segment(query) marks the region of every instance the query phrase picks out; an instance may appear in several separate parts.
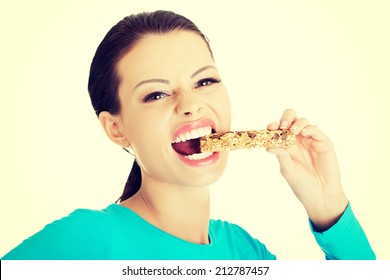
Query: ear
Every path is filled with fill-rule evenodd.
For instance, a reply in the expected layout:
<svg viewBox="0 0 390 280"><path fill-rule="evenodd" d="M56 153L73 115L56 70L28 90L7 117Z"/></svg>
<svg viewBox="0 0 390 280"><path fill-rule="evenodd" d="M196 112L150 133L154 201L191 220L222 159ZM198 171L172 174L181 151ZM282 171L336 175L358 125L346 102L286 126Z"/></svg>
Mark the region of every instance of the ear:
<svg viewBox="0 0 390 280"><path fill-rule="evenodd" d="M123 131L121 120L119 116L113 115L106 111L104 111L99 114L99 120L108 137L115 143L121 146L122 147L128 147L131 145L129 140L127 138L123 133L122 131Z"/></svg>

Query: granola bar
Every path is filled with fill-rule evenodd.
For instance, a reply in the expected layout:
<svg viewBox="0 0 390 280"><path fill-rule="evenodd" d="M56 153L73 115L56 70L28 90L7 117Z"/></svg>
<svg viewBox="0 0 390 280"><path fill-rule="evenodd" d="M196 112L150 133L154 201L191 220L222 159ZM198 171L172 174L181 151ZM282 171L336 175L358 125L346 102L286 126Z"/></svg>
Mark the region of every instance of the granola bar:
<svg viewBox="0 0 390 280"><path fill-rule="evenodd" d="M201 152L219 152L239 149L262 148L291 148L295 143L295 135L291 132L287 130L252 130L248 131L231 131L211 134L200 138L200 148Z"/></svg>

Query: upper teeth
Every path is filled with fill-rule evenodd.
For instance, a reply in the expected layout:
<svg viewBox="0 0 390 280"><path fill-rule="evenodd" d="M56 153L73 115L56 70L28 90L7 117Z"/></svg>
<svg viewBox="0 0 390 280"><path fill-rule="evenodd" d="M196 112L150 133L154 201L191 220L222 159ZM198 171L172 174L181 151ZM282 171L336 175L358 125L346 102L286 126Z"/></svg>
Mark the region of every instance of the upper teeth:
<svg viewBox="0 0 390 280"><path fill-rule="evenodd" d="M173 143L185 142L186 141L192 139L200 138L200 137L208 135L212 133L212 129L211 126L207 126L207 127L198 128L184 133L177 136Z"/></svg>

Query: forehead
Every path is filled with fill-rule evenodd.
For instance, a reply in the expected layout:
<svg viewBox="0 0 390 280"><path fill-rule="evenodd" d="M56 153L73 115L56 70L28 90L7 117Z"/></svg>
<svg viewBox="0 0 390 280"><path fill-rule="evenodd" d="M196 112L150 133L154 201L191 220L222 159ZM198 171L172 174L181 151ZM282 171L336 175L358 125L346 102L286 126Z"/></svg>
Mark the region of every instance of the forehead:
<svg viewBox="0 0 390 280"><path fill-rule="evenodd" d="M126 54L122 57L117 66L118 73L122 80L126 80L130 79L136 81L141 79L156 78L169 78L168 76L178 72L184 75L192 74L194 70L196 70L206 65L214 65L213 59L205 41L200 35L194 32L186 31L174 31L166 34L149 34L145 36Z"/></svg>

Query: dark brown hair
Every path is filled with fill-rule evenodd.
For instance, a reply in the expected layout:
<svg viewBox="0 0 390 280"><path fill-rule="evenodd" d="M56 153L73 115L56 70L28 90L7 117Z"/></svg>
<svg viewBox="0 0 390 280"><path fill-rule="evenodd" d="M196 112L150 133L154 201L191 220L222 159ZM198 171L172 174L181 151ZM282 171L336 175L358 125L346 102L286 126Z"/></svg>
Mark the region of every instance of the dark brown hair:
<svg viewBox="0 0 390 280"><path fill-rule="evenodd" d="M101 112L106 111L113 115L120 114L121 107L118 95L118 88L120 81L117 72L117 65L120 59L144 36L150 34L164 34L176 30L192 31L200 35L205 41L212 56L212 52L206 37L193 22L183 16L177 14L169 11L147 12L131 15L126 17L110 29L97 49L91 65L88 85L88 89L92 104L96 114L99 115ZM139 190L142 180L140 167L135 160L128 178L123 192L121 196L118 200L123 201L135 194Z"/></svg>

